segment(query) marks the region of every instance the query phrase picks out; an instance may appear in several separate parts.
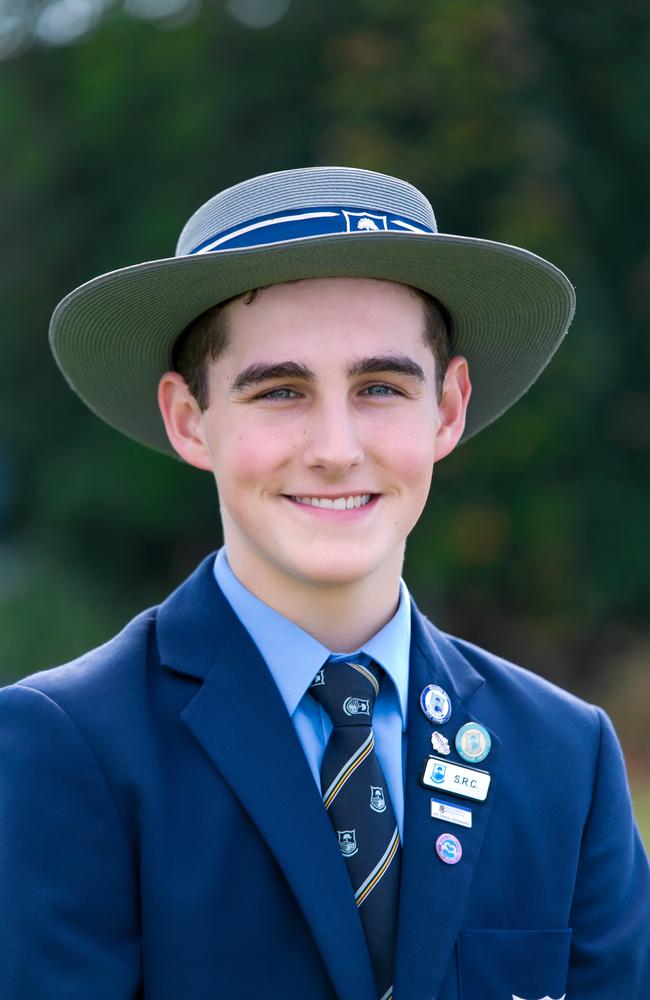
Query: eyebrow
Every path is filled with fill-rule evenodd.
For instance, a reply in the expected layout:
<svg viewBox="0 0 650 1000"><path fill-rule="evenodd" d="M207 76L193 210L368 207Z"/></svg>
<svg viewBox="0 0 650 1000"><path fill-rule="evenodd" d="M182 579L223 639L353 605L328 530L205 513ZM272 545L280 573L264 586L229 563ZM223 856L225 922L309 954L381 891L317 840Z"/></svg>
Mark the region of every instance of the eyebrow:
<svg viewBox="0 0 650 1000"><path fill-rule="evenodd" d="M240 372L232 381L230 391L234 393L270 380L284 378L299 379L310 382L316 381L316 374L305 365L295 362L287 361L285 362L257 362L250 365ZM425 374L421 366L408 356L391 354L366 357L354 362L347 370L348 378L365 374L389 372L399 374L419 382L426 382Z"/></svg>

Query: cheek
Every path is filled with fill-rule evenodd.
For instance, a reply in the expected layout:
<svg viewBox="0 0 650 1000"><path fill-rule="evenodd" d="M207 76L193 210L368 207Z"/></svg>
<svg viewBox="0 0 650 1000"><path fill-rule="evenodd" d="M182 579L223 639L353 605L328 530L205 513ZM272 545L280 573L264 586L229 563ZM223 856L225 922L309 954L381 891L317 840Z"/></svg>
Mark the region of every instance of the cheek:
<svg viewBox="0 0 650 1000"><path fill-rule="evenodd" d="M414 489L428 489L433 471L434 455L434 439L433 434L424 434L421 427L409 433L403 432L396 437L390 439L390 448L385 440L391 466L400 480L408 487Z"/></svg>
<svg viewBox="0 0 650 1000"><path fill-rule="evenodd" d="M232 430L226 437L226 445L217 448L215 465L217 477L224 489L228 489L228 484L236 484L239 489L256 489L260 492L272 485L269 477L282 465L286 457L287 448L280 435L267 433L258 426L257 428Z"/></svg>

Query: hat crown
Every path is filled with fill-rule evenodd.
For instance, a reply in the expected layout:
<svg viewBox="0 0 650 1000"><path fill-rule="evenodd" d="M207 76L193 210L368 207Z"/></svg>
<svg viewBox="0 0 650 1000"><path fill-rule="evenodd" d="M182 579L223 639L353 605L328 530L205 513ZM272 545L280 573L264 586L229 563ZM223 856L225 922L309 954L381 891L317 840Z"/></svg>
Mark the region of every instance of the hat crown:
<svg viewBox="0 0 650 1000"><path fill-rule="evenodd" d="M188 255L215 234L243 225L253 219L285 211L330 206L339 206L371 212L390 213L408 218L419 223L431 232L438 232L432 206L422 193L411 184L398 178L365 169L327 166L286 170L265 174L234 185L215 195L196 210L181 231L176 249L176 256Z"/></svg>

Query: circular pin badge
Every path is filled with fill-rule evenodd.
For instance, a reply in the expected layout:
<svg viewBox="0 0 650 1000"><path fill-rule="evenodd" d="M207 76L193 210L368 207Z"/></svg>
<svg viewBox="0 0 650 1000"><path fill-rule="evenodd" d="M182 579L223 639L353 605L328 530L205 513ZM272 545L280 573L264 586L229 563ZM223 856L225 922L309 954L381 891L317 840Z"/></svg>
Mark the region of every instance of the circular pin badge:
<svg viewBox="0 0 650 1000"><path fill-rule="evenodd" d="M436 852L439 858L446 864L453 865L459 862L462 856L462 846L460 842L456 837L449 833L443 833L436 839Z"/></svg>
<svg viewBox="0 0 650 1000"><path fill-rule="evenodd" d="M455 739L455 746L458 753L462 758L471 763L479 763L487 757L491 749L491 739L487 730L481 725L477 723L467 723L458 730Z"/></svg>
<svg viewBox="0 0 650 1000"><path fill-rule="evenodd" d="M420 699L420 703L422 710L427 718L431 721L437 724L441 724L449 720L452 714L451 703L449 697L442 687L435 685L429 685L423 689Z"/></svg>

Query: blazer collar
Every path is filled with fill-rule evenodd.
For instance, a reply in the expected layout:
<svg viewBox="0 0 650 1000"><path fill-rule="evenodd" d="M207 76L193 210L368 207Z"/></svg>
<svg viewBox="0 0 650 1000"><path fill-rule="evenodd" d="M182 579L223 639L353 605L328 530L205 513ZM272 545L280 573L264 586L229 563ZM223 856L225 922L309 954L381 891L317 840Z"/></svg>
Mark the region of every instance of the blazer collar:
<svg viewBox="0 0 650 1000"><path fill-rule="evenodd" d="M233 630L242 627L217 585L213 575L213 562L216 553L211 553L201 562L190 576L159 605L156 623L158 647L162 665L204 681L213 666L217 657Z"/></svg>
<svg viewBox="0 0 650 1000"><path fill-rule="evenodd" d="M212 554L159 608L157 619L158 646L163 666L198 678L203 682L180 716L253 820L284 873L312 931L340 1000L375 1000L374 980L363 931L350 883L331 824L282 698L262 657L221 592L212 574ZM264 781L259 780L260 766L268 755L265 748L272 748L273 766L264 768Z"/></svg>

